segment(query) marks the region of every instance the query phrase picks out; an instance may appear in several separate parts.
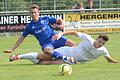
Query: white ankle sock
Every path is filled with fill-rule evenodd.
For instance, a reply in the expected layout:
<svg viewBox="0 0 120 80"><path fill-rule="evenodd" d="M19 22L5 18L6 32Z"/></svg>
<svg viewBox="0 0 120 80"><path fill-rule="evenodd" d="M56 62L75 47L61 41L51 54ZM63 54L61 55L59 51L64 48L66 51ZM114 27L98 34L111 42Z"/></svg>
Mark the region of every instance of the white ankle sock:
<svg viewBox="0 0 120 80"><path fill-rule="evenodd" d="M27 59L31 61L36 64L37 63L40 61L37 59L37 54L39 53L35 52L31 52L31 53L22 54L18 55L18 58L21 59Z"/></svg>

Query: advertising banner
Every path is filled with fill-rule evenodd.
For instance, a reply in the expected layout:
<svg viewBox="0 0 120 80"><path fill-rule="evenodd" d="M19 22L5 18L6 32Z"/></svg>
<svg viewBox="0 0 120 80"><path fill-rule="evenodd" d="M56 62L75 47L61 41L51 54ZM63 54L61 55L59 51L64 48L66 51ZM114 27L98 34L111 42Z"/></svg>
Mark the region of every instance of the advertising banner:
<svg viewBox="0 0 120 80"><path fill-rule="evenodd" d="M30 16L26 15L7 15L3 16L0 16L0 30L1 34L3 32L21 32L25 27L27 23L29 23L32 19ZM57 18L62 18L63 20L63 14L47 14L43 15L40 16L51 16Z"/></svg>
<svg viewBox="0 0 120 80"><path fill-rule="evenodd" d="M107 31L109 29L110 29L109 31L113 31L117 30L117 32L120 27L120 12L97 12L93 13L89 12L90 13L82 13L78 14L72 13L74 14L65 14L65 29L68 30L72 29L77 30L81 30L79 29L86 30L91 30L91 32L94 31L92 32L97 32L98 30L101 31ZM110 30L113 29L115 30Z"/></svg>

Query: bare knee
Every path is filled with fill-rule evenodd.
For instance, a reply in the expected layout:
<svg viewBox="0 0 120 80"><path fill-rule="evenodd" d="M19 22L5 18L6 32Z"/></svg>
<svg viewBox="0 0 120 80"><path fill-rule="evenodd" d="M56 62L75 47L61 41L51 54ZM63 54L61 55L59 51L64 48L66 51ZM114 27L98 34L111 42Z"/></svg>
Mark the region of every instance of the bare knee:
<svg viewBox="0 0 120 80"><path fill-rule="evenodd" d="M41 53L37 55L37 59L39 59L41 61L47 60L45 61L49 60L52 60L51 55L45 54L43 53L42 55Z"/></svg>
<svg viewBox="0 0 120 80"><path fill-rule="evenodd" d="M53 51L54 50L50 47L46 47L48 48L44 48L43 51L46 55L47 54L51 55Z"/></svg>

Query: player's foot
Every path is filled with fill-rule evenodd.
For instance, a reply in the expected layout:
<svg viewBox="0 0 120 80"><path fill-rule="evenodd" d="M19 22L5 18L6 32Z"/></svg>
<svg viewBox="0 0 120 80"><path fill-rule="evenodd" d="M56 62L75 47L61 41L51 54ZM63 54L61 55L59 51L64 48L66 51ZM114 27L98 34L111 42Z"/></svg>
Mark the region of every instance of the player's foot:
<svg viewBox="0 0 120 80"><path fill-rule="evenodd" d="M72 57L66 57L62 59L64 60L63 61L66 63L71 64L75 64L76 62L74 58Z"/></svg>
<svg viewBox="0 0 120 80"><path fill-rule="evenodd" d="M16 55L11 55L9 58L10 63L11 62L15 60L18 60L18 54Z"/></svg>

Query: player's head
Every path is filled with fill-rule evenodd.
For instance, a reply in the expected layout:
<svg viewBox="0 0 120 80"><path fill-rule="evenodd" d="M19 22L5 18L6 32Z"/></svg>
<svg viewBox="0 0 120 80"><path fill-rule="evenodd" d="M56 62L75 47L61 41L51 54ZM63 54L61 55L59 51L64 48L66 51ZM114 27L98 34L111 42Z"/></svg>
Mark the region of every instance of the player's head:
<svg viewBox="0 0 120 80"><path fill-rule="evenodd" d="M30 13L31 18L32 17L35 22L39 19L39 6L35 4L33 4L30 9L29 11Z"/></svg>
<svg viewBox="0 0 120 80"><path fill-rule="evenodd" d="M96 39L95 43L94 41L94 45L97 49L98 48L104 45L109 39L109 38L105 33L101 33Z"/></svg>
<svg viewBox="0 0 120 80"><path fill-rule="evenodd" d="M105 33L101 33L98 37L98 38L102 38L103 40L108 41L109 39L109 38Z"/></svg>

